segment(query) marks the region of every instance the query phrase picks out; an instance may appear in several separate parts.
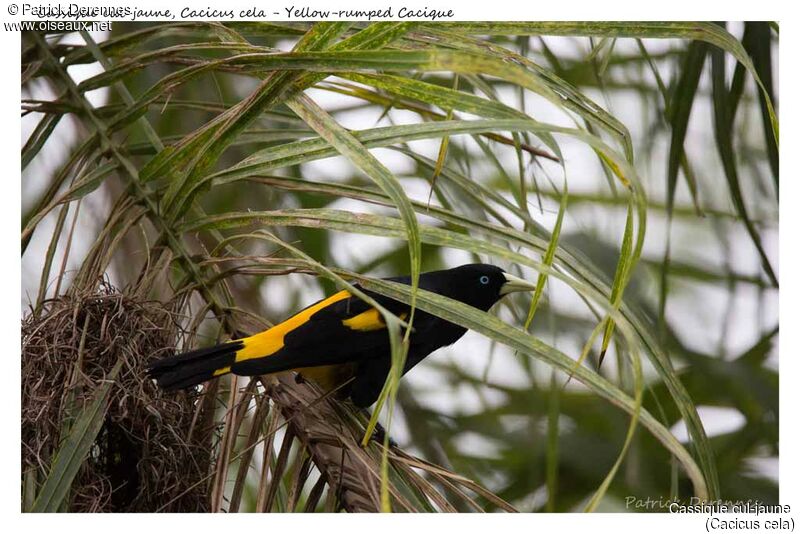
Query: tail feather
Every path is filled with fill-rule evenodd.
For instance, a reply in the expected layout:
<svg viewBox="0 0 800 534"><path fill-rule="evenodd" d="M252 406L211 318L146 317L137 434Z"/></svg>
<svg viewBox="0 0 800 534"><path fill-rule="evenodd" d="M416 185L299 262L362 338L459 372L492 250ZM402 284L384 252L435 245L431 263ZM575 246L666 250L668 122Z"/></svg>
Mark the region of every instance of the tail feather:
<svg viewBox="0 0 800 534"><path fill-rule="evenodd" d="M229 368L235 361L237 351L242 349L244 345L243 341L239 340L218 345L204 348L164 358L152 363L148 369L148 375L156 380L159 387L167 391L173 391L191 387L202 383L222 374L229 372Z"/></svg>

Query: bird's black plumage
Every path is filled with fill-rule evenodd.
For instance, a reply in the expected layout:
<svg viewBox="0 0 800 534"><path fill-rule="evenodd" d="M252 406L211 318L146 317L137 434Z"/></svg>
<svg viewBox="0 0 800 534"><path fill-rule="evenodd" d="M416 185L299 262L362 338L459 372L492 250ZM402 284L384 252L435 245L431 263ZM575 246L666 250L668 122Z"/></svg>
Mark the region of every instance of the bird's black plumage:
<svg viewBox="0 0 800 534"><path fill-rule="evenodd" d="M272 328L247 338L162 359L152 364L148 372L166 390L175 390L193 386L220 375L230 373L247 376L260 375L292 370L316 381L326 389L333 389L352 379L342 390L360 407L366 407L375 402L383 386L391 365L389 336L380 314L372 306L345 291L340 292L312 305ZM532 287L491 265L471 264L450 269L420 274L419 287L487 311L508 291L526 290ZM403 374L407 372L433 351L456 342L467 331L463 327L417 309L414 319L408 355ZM403 319L410 311L408 305L373 292L365 291L381 305ZM410 285L410 277L396 277L389 280Z"/></svg>

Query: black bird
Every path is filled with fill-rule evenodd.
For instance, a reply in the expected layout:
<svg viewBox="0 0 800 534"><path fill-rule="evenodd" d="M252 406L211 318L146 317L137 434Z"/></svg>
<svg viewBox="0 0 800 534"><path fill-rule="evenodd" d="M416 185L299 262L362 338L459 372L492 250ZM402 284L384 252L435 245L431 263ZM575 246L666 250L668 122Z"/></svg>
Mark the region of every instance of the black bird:
<svg viewBox="0 0 800 534"><path fill-rule="evenodd" d="M344 396L349 396L357 407L367 407L376 401L387 377L391 364L390 344L386 326L378 310L346 291L341 291L308 307L270 329L246 338L161 359L150 365L148 372L162 388L169 391L192 387L215 377L230 373L243 376L261 375L293 370L314 381L327 391L340 387ZM485 264L471 264L449 269L420 274L419 287L443 295L486 311L509 292L533 290L535 286L494 266ZM465 334L465 328L425 312L416 310L404 374L435 350L452 344ZM402 319L407 319L409 305L372 292L364 291L380 304ZM410 276L387 279L410 285Z"/></svg>

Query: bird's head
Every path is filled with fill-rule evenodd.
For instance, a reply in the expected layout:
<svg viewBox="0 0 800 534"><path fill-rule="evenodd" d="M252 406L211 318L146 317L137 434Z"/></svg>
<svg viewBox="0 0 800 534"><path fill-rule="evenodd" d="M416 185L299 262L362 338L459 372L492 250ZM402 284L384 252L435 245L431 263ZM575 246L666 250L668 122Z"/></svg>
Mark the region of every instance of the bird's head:
<svg viewBox="0 0 800 534"><path fill-rule="evenodd" d="M430 279L430 284L423 282L423 288L436 292L483 310L487 311L504 296L513 292L535 290L535 285L527 281L512 275L493 265L485 264L468 264L448 270L435 272Z"/></svg>

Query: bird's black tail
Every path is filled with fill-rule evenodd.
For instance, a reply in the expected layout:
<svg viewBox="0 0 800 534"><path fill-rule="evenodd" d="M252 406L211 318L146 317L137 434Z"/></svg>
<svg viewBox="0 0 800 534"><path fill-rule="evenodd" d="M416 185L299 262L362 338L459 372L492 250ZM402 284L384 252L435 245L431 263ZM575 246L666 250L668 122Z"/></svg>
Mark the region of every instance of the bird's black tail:
<svg viewBox="0 0 800 534"><path fill-rule="evenodd" d="M242 341L238 340L163 358L153 363L148 367L148 375L156 380L158 385L166 391L173 391L191 387L230 372L230 366L234 363L237 350L241 350L244 345Z"/></svg>

